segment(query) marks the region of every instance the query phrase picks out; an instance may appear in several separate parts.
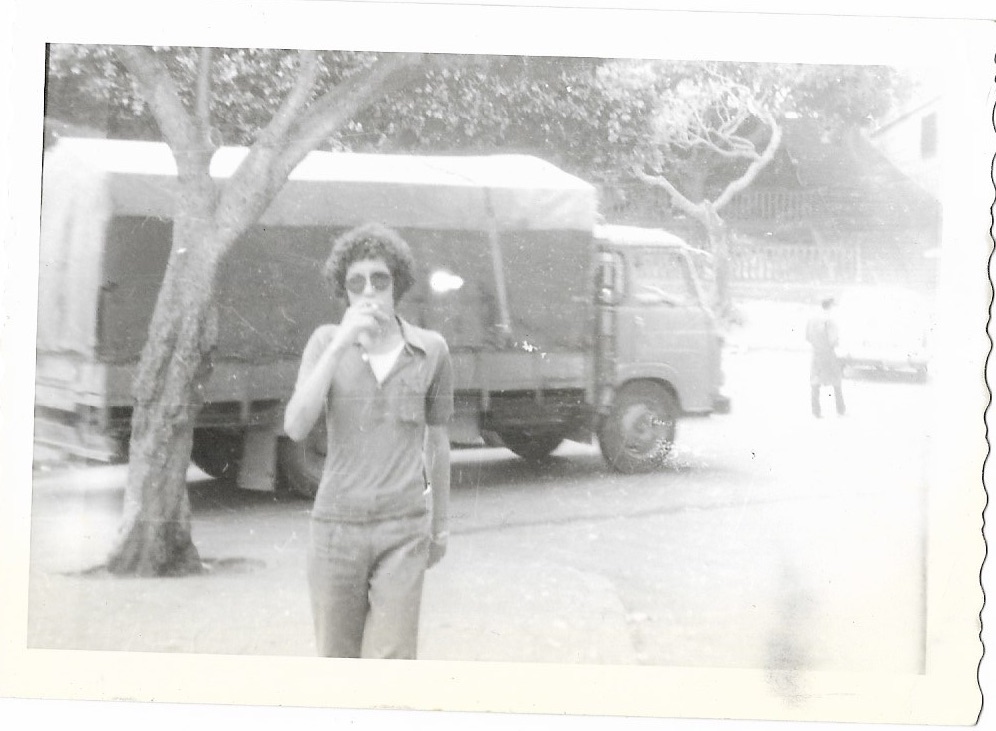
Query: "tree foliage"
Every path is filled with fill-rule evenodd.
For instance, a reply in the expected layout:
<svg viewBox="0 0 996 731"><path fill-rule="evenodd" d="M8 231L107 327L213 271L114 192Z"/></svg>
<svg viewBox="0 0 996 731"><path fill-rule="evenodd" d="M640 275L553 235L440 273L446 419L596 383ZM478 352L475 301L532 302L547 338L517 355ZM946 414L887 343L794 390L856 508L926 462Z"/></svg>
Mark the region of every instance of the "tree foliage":
<svg viewBox="0 0 996 731"><path fill-rule="evenodd" d="M135 76L130 74L113 46L54 44L49 47L48 82L56 91L48 96L58 107L54 110L62 116L85 123L95 111L112 136L145 139L158 139L162 136L155 118ZM229 145L251 145L257 132L271 119L297 79L299 58L297 50L241 49L214 49L210 74L212 124L217 143ZM313 100L360 69L369 68L377 58L377 54L342 51L316 52L316 74L309 98ZM199 64L199 49L188 47L154 47L153 51L175 83L179 99L191 110L195 101Z"/></svg>
<svg viewBox="0 0 996 731"><path fill-rule="evenodd" d="M704 144L693 144L693 123L727 125L735 118L741 122L734 145L765 142L770 130L761 109L780 122L788 115L818 120L830 134L844 126L867 123L888 111L909 85L901 74L891 67L509 56L480 56L472 62L430 64L420 82L397 90L358 114L321 144L325 148L391 152L415 151L447 153L530 152L545 157L571 171L597 181L627 178L636 164L644 171L697 179L742 174L748 163L720 153L718 161L704 154ZM294 83L297 52L267 49L217 49L212 67L213 123L220 142L247 146ZM98 98L113 136L159 136L145 100L113 52L106 46L51 46L49 83L62 84L62 97L78 116ZM375 62L376 54L326 50L317 54L316 94ZM182 98L189 103L194 93L197 63L196 48L160 49L177 83Z"/></svg>
<svg viewBox="0 0 996 731"><path fill-rule="evenodd" d="M469 68L439 68L427 74L424 84L383 100L351 124L347 144L356 149L387 151L476 152L524 152L540 155L571 171L598 179L604 171L612 170L648 130L644 122L652 104L646 88L627 88L603 81L605 61L598 59L515 57L490 57Z"/></svg>
<svg viewBox="0 0 996 731"><path fill-rule="evenodd" d="M648 76L659 84L654 113L653 132L633 151L632 164L642 173L666 177L694 203L704 200L728 202L731 196L723 194L751 170L775 137L774 153L785 121L792 118L814 120L831 137L846 128L865 125L887 112L907 87L902 76L894 69L886 67L826 66L791 64L753 64L705 62L687 63L654 62ZM628 68L619 73L633 73Z"/></svg>

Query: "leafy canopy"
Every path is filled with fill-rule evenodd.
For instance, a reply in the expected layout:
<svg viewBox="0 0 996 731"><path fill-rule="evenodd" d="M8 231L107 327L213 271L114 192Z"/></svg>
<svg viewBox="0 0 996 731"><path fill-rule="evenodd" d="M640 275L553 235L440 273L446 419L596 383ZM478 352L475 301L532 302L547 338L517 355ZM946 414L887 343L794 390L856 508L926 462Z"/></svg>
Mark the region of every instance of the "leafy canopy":
<svg viewBox="0 0 996 731"><path fill-rule="evenodd" d="M632 168L681 177L694 169L725 167L733 174L745 164L722 152L764 144L772 123L790 116L818 119L830 132L846 125L864 124L886 113L910 86L901 73L889 67L507 56L480 56L473 63L431 64L423 80L367 108L326 141L329 149L479 153L506 151L535 153L571 171L600 181L626 177ZM55 45L49 47L50 113L62 119L106 125L111 136L158 138L158 130L139 91L109 46ZM296 50L220 49L214 54L212 123L223 144L250 145L293 85L297 69ZM375 61L379 54L328 50L319 54L319 79L314 96ZM198 48L160 47L154 50L166 63L187 105L193 104Z"/></svg>

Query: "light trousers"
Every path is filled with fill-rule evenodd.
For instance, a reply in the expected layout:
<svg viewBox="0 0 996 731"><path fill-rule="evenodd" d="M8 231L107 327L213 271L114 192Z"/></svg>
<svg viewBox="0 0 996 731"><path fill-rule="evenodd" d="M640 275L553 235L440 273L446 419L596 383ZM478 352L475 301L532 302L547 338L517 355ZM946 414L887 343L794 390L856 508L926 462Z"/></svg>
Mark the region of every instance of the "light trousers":
<svg viewBox="0 0 996 731"><path fill-rule="evenodd" d="M836 410L839 415L845 415L845 404L842 389L842 384L839 379L831 384L834 394ZM813 415L817 417L821 416L821 385L811 385L811 406Z"/></svg>
<svg viewBox="0 0 996 731"><path fill-rule="evenodd" d="M308 563L308 577L318 656L347 657L414 659L417 651L418 629L424 575L427 568L430 536L429 515L361 523L342 522L312 519Z"/></svg>

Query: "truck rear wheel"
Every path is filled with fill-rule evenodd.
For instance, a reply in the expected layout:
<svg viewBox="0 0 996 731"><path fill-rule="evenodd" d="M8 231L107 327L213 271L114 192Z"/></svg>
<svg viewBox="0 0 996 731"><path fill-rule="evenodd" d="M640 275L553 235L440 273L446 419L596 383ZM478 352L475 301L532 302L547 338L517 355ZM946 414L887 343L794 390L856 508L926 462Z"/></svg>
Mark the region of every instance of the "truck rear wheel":
<svg viewBox="0 0 996 731"><path fill-rule="evenodd" d="M554 451L563 441L563 436L558 433L534 433L518 430L505 430L498 433L503 443L510 450L524 459L531 461L537 461L546 457Z"/></svg>
<svg viewBox="0 0 996 731"><path fill-rule="evenodd" d="M281 488L308 499L314 499L320 483L324 465L326 446L325 429L314 429L309 436L300 442L295 442L287 437L278 440L278 483Z"/></svg>
<svg viewBox="0 0 996 731"><path fill-rule="evenodd" d="M193 463L212 478L233 482L239 473L245 436L245 432L240 429L204 428L195 430L191 455Z"/></svg>
<svg viewBox="0 0 996 731"><path fill-rule="evenodd" d="M664 387L650 383L637 383L625 387L618 393L612 408L599 429L599 444L603 455L609 465L620 472L629 474L650 471L661 467L674 442L678 409L675 399Z"/></svg>

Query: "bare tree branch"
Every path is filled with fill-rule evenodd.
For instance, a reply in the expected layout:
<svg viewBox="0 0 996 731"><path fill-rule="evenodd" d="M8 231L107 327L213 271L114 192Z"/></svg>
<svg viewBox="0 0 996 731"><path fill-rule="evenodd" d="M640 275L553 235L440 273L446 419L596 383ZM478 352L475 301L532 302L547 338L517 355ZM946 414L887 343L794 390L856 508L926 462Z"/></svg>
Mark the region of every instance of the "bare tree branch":
<svg viewBox="0 0 996 731"><path fill-rule="evenodd" d="M703 205L694 203L686 197L663 175L652 175L648 174L638 167L633 168L634 174L643 182L663 188L668 194L673 203L690 215L695 217L700 220L704 220L707 211Z"/></svg>
<svg viewBox="0 0 996 731"><path fill-rule="evenodd" d="M380 59L370 67L350 76L313 103L304 116L290 133L291 139L273 172L275 179L282 182L291 171L309 152L317 147L361 109L377 98L387 95L411 82L421 71L425 58L423 54L391 54Z"/></svg>
<svg viewBox="0 0 996 731"><path fill-rule="evenodd" d="M696 135L690 142L691 145L705 148L716 154L728 159L737 159L742 156L734 151L722 148L710 140Z"/></svg>
<svg viewBox="0 0 996 731"><path fill-rule="evenodd" d="M772 133L764 152L755 160L751 164L742 176L736 180L732 181L716 199L713 206L717 211L728 204L734 196L746 189L754 181L758 175L773 159L782 139L782 128L771 115L766 115L765 122L770 126Z"/></svg>
<svg viewBox="0 0 996 731"><path fill-rule="evenodd" d="M735 89L744 94L749 98L754 94L749 87L740 82L736 81L727 75L718 72L711 64L705 63L701 65L705 72L720 82L724 86L731 89Z"/></svg>
<svg viewBox="0 0 996 731"><path fill-rule="evenodd" d="M303 50L298 52L298 73L293 87L284 99L268 125L259 134L254 148L268 148L275 151L283 147L288 133L295 121L307 104L315 85L319 72L318 55L315 51Z"/></svg>
<svg viewBox="0 0 996 731"><path fill-rule="evenodd" d="M196 111L197 123L203 140L209 144L213 144L210 134L211 126L211 69L213 57L213 49L207 47L199 49L198 76L196 88Z"/></svg>
<svg viewBox="0 0 996 731"><path fill-rule="evenodd" d="M730 147L726 148L722 147L708 138L694 135L690 143L700 147L705 147L716 154L728 159L752 159L758 156L756 150L752 144L742 138L731 137L720 139ZM709 134L716 134L712 130Z"/></svg>
<svg viewBox="0 0 996 731"><path fill-rule="evenodd" d="M707 125L705 121L702 117L700 112L701 111L690 105L689 106L690 110L693 118L698 129L706 130L709 129L709 125Z"/></svg>
<svg viewBox="0 0 996 731"><path fill-rule="evenodd" d="M747 121L749 114L748 110L739 109L737 114L721 125L718 131L723 135L734 135L743 123Z"/></svg>
<svg viewBox="0 0 996 731"><path fill-rule="evenodd" d="M313 103L304 113L303 119L295 125L290 118L284 139L280 140L277 135L283 122L268 128L264 134L274 136L273 145L261 137L226 185L218 205L216 219L222 229L234 228L234 222L254 218L262 214L272 197L283 185L292 171L307 154L319 146L327 137L369 103L410 81L422 60L421 54L400 54L385 57L366 69L350 76ZM304 82L300 82L280 110L290 112L295 101L303 94ZM305 70L301 73L305 79L309 72Z"/></svg>
<svg viewBox="0 0 996 731"><path fill-rule="evenodd" d="M164 64L154 55L150 48L142 46L114 46L115 53L133 76L142 90L143 97L149 105L158 125L174 154L194 151L199 145L197 129L181 99L177 88ZM182 168L187 165L178 159L178 164ZM189 171L181 169L181 175Z"/></svg>
<svg viewBox="0 0 996 731"><path fill-rule="evenodd" d="M225 185L220 197L216 214L219 230L233 236L237 234L240 220L253 220L262 214L272 197L284 183L290 170L281 177L273 172L288 143L288 135L298 117L306 106L313 90L318 73L318 57L315 51L303 50L298 53L299 70L293 86L283 100L269 123L261 132L238 168Z"/></svg>
<svg viewBox="0 0 996 731"><path fill-rule="evenodd" d="M739 135L731 135L724 138L724 142L729 145L730 150L734 152L741 157L747 157L753 159L758 157L757 144L749 139Z"/></svg>

